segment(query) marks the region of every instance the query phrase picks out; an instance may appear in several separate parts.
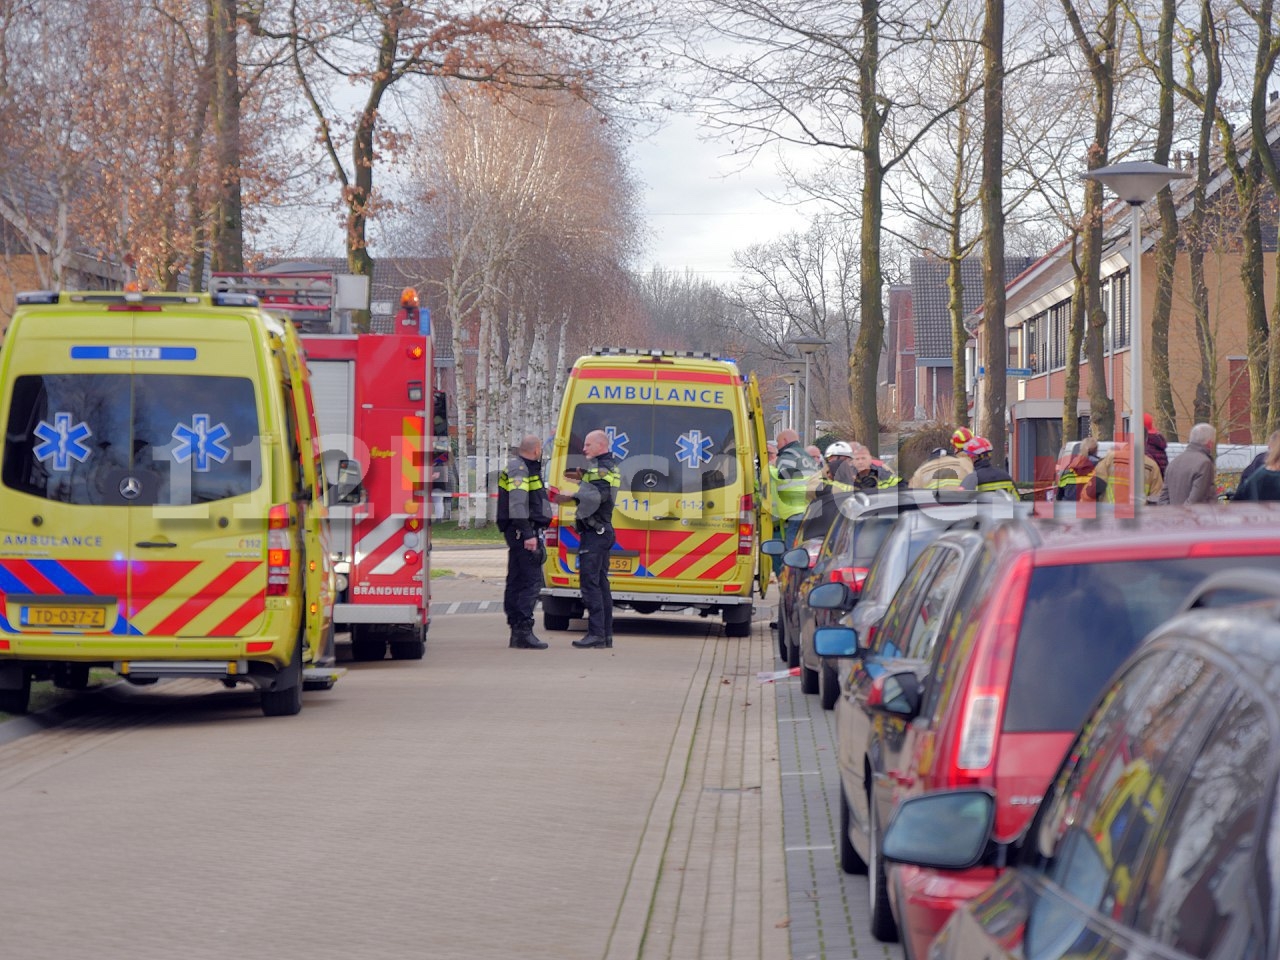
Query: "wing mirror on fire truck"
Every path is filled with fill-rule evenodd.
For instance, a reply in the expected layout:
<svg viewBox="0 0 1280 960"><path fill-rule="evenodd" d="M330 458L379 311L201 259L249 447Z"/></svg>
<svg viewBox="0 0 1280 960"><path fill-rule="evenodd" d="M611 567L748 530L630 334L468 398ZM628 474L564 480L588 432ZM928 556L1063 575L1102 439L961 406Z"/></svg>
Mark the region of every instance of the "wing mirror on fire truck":
<svg viewBox="0 0 1280 960"><path fill-rule="evenodd" d="M331 504L355 504L363 502L365 498L365 492L361 482L363 472L358 461L351 459L342 459L338 461L336 482L331 489Z"/></svg>

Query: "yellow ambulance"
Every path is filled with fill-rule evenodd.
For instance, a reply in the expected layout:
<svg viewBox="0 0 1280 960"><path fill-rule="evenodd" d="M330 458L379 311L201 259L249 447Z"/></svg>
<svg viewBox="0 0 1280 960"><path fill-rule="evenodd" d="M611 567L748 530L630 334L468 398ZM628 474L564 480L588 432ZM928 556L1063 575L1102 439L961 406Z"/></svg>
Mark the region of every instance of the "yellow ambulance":
<svg viewBox="0 0 1280 960"><path fill-rule="evenodd" d="M293 325L270 317L250 295L111 292L21 294L0 355L0 421L6 425L0 464L0 711L25 712L33 678L75 689L85 686L90 666L106 666L136 684L174 677L202 677L255 687L267 716L296 714L303 688L331 687L334 679L332 622L333 579L327 542L326 491L306 366Z"/></svg>
<svg viewBox="0 0 1280 960"><path fill-rule="evenodd" d="M605 430L621 476L613 518L617 540L610 556L609 573L614 606L646 614L695 608L702 616L721 615L728 636L746 636L750 633L754 596L765 596L770 568L757 544L772 535L765 423L755 378L744 378L735 362L704 353L610 349L577 359L569 375L547 471L551 487L573 489L565 473L583 467L582 440L589 431ZM578 539L573 526L573 504L560 506L548 532L542 603L545 628L561 631L583 612L577 569Z"/></svg>

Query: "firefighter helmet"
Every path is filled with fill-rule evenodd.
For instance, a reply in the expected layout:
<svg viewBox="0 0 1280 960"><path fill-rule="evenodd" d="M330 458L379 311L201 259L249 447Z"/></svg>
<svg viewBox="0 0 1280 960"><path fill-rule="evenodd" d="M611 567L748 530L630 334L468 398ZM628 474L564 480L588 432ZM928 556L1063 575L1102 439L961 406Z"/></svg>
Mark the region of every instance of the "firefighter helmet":
<svg viewBox="0 0 1280 960"><path fill-rule="evenodd" d="M972 432L966 427L961 426L954 431L951 438L951 443L956 452L960 452L964 450L965 446L974 436Z"/></svg>
<svg viewBox="0 0 1280 960"><path fill-rule="evenodd" d="M827 460L833 457L846 457L851 458L853 455L853 450L849 443L842 441L838 441L829 445L825 451L824 456Z"/></svg>
<svg viewBox="0 0 1280 960"><path fill-rule="evenodd" d="M964 446L964 452L972 458L977 458L992 453L993 447L991 443L987 438L979 436L973 436Z"/></svg>

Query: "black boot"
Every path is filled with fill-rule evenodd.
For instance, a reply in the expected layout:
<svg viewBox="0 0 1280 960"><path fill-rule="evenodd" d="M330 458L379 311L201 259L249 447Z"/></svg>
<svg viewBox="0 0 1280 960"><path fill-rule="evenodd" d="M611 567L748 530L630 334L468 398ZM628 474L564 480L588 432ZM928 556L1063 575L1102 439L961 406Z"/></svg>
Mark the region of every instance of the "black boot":
<svg viewBox="0 0 1280 960"><path fill-rule="evenodd" d="M549 645L536 636L533 632L533 627L532 623L527 623L518 628L520 641L519 646L525 649L547 649Z"/></svg>
<svg viewBox="0 0 1280 960"><path fill-rule="evenodd" d="M515 625L511 625L510 629L509 648L515 648L520 649L525 647L524 639L522 629Z"/></svg>
<svg viewBox="0 0 1280 960"><path fill-rule="evenodd" d="M584 649L595 648L606 648L612 645L608 638L593 635L589 633L580 640L574 640L571 645L576 648Z"/></svg>

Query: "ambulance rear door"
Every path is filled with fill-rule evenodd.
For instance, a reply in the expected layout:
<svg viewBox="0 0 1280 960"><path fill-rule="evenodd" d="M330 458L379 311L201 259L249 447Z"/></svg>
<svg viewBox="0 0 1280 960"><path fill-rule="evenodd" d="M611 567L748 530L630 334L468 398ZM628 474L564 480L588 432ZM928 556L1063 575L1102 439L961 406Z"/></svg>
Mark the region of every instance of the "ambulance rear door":
<svg viewBox="0 0 1280 960"><path fill-rule="evenodd" d="M773 536L772 493L772 475L769 469L766 425L757 379L753 372L744 386L753 444L750 467L753 471L755 524L757 559L757 588L761 598L766 595L772 569L772 558L758 551L759 544Z"/></svg>
<svg viewBox="0 0 1280 960"><path fill-rule="evenodd" d="M130 413L128 404L133 322L129 314L87 320L55 313L18 317L4 346L5 395L0 401L5 423L1 473L7 508L0 515L0 631L9 637L3 648L21 651L17 636L25 632L66 634L68 647L79 646L90 656L91 645L80 641L96 635L105 639L130 633L128 591L129 516L127 508L113 494L109 485L127 465Z"/></svg>
<svg viewBox="0 0 1280 960"><path fill-rule="evenodd" d="M183 307L136 314L129 404L131 424L128 463L106 479L108 503L130 507L130 622L137 634L190 638L189 652L197 652L200 639L257 635L267 607L267 522L273 517L293 523L292 485L273 490L271 444L287 442L281 435L284 397L276 395L278 380L265 369L270 360L255 347L256 332L248 319L227 314L182 317Z"/></svg>

